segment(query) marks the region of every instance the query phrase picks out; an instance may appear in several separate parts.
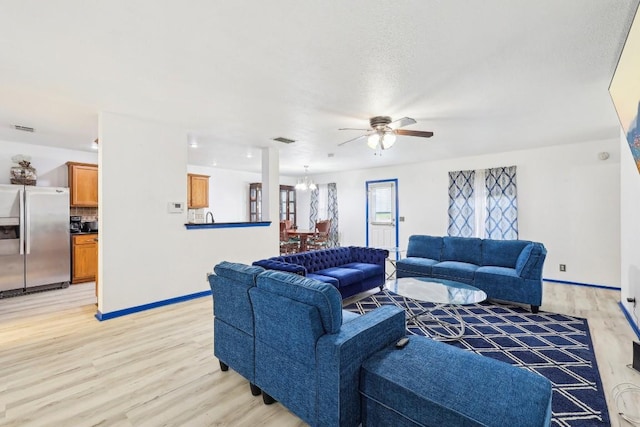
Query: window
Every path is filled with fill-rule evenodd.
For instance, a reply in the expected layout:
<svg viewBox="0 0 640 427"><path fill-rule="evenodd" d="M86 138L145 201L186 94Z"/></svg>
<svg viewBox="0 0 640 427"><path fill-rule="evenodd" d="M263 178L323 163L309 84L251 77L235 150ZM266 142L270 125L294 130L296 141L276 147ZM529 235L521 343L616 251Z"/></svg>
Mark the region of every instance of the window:
<svg viewBox="0 0 640 427"><path fill-rule="evenodd" d="M449 207L448 211L449 219L448 235L453 236L486 238L503 240L518 239L517 206L516 165L475 171L461 171L449 172Z"/></svg>
<svg viewBox="0 0 640 427"><path fill-rule="evenodd" d="M393 204L394 200L393 195L393 188L391 183L382 183L370 187L371 194L370 201L371 199L370 208L370 217L373 223L386 224L392 223L394 218L393 209Z"/></svg>

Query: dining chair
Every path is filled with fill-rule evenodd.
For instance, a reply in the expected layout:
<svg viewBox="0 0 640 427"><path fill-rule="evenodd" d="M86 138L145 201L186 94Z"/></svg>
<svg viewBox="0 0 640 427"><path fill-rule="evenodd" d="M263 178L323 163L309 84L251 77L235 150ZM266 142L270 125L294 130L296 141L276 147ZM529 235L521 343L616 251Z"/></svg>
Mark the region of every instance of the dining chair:
<svg viewBox="0 0 640 427"><path fill-rule="evenodd" d="M291 238L288 233L288 221L280 221L280 254L288 254L295 253L299 252L300 246L300 241L295 239Z"/></svg>
<svg viewBox="0 0 640 427"><path fill-rule="evenodd" d="M331 225L331 220L323 220L316 222L316 234L308 238L307 246L309 250L320 249L327 248L329 241L329 232Z"/></svg>

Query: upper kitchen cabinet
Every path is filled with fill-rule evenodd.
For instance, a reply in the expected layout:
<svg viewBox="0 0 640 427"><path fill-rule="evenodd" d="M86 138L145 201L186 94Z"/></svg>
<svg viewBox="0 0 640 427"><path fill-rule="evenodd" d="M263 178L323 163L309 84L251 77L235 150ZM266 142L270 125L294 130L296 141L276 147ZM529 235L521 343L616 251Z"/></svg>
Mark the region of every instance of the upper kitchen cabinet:
<svg viewBox="0 0 640 427"><path fill-rule="evenodd" d="M209 206L209 176L196 174L188 174L188 208L192 209L201 208L205 208Z"/></svg>
<svg viewBox="0 0 640 427"><path fill-rule="evenodd" d="M98 207L98 165L85 163L67 162L69 176L70 198L70 207Z"/></svg>

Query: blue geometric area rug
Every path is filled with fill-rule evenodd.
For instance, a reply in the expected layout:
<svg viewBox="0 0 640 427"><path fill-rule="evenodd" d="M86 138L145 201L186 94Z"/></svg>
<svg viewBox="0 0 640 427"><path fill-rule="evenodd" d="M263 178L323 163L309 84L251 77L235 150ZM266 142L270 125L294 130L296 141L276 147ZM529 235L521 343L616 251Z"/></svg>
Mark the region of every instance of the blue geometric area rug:
<svg viewBox="0 0 640 427"><path fill-rule="evenodd" d="M464 335L460 340L446 342L448 344L515 365L543 375L551 381L553 389L552 406L552 425L571 427L610 426L609 416L586 319L544 312L533 314L526 309L517 305L484 303L457 307L465 325ZM383 305L394 305L406 309L403 297L385 290L344 307L345 309L362 314ZM431 313L441 321L455 323L455 319L445 311L436 310ZM413 334L431 336L428 329L409 323L408 330ZM424 303L408 300L414 309L433 308L434 304Z"/></svg>

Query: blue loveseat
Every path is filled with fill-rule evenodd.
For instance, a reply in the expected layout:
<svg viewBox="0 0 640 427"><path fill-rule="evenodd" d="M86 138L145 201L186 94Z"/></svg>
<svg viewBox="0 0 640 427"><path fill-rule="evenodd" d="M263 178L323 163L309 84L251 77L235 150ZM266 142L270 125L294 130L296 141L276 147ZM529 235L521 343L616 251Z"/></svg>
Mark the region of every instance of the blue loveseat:
<svg viewBox="0 0 640 427"><path fill-rule="evenodd" d="M256 261L252 264L267 269L283 271L300 275L330 284L337 288L343 298L378 287L382 288L385 282L385 261L388 256L388 250L372 248L352 246L297 253Z"/></svg>
<svg viewBox="0 0 640 427"><path fill-rule="evenodd" d="M406 257L397 261L397 277L411 277L420 276L447 279L470 284L484 291L491 298L527 304L531 305L531 311L537 313L542 301L542 270L547 251L541 243L522 240L499 240L472 238L413 235L409 239Z"/></svg>

